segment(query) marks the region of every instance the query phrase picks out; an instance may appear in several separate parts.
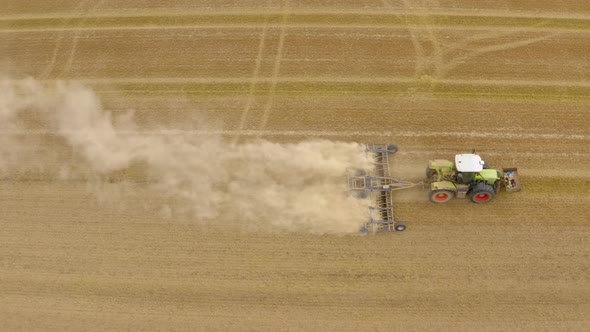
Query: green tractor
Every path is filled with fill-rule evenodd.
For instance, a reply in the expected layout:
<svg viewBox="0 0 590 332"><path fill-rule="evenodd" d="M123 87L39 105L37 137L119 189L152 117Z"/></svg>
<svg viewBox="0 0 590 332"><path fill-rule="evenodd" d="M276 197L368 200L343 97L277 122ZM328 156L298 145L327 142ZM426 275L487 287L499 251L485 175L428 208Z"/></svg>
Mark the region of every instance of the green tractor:
<svg viewBox="0 0 590 332"><path fill-rule="evenodd" d="M520 182L516 168L503 169L503 173L494 169L490 169L486 163L474 151L470 154L456 154L454 163L448 160L431 160L426 171L427 178L426 183L430 185L429 197L430 201L440 204L448 202L455 197L460 198L464 198L469 197L472 202L479 204L487 203L492 200L503 185L508 192L520 191Z"/></svg>

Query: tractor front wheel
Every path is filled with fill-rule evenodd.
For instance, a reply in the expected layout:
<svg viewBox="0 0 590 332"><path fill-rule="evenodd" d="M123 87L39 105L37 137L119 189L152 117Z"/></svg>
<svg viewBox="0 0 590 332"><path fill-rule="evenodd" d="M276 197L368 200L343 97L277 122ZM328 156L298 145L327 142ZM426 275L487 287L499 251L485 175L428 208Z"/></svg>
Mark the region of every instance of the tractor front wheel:
<svg viewBox="0 0 590 332"><path fill-rule="evenodd" d="M431 202L441 204L441 203L445 203L451 200L454 196L454 192L450 190L431 190L429 194L429 198Z"/></svg>
<svg viewBox="0 0 590 332"><path fill-rule="evenodd" d="M470 195L470 197L471 201L475 203L480 204L486 203L490 201L494 198L495 192L494 188L492 186L482 183L480 183L475 186Z"/></svg>

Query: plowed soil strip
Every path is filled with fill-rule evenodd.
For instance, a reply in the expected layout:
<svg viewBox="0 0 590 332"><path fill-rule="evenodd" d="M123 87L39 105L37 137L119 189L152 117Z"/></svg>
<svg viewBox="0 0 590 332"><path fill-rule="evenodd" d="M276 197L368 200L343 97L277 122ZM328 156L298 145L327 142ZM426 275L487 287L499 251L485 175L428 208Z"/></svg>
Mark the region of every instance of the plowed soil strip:
<svg viewBox="0 0 590 332"><path fill-rule="evenodd" d="M493 138L498 136L499 132L489 132L477 131L469 132L439 131L335 131L321 130L323 131L301 130L184 130L175 129L171 130L139 131L141 132L126 131L118 131L118 134L125 135L152 135L161 136L165 135L194 136L224 135L267 136L292 136L315 137L414 137L447 137L470 138ZM503 138L527 140L533 139L558 140L570 140L579 141L590 140L590 136L581 134L560 134L538 133L508 133L504 132L500 134ZM0 137L22 135L28 136L37 135L56 135L56 132L44 130L11 131L5 130L0 133ZM68 132L62 131L61 134ZM575 153L571 155L580 155Z"/></svg>
<svg viewBox="0 0 590 332"><path fill-rule="evenodd" d="M107 28L186 26L261 26L265 24L272 26L284 25L289 26L327 26L331 27L346 26L369 26L373 27L404 26L419 27L423 26L454 27L500 27L577 30L590 30L590 19L583 18L492 16L462 15L371 14L333 13L310 14L294 13L290 14L284 19L282 13L266 13L264 14L207 14L166 16L162 15L73 17L6 18L0 20L0 30L38 29L42 30L54 28L69 28L73 29L88 28L96 29Z"/></svg>
<svg viewBox="0 0 590 332"><path fill-rule="evenodd" d="M443 83L407 80L396 82L368 82L364 80L357 82L327 81L308 82L298 81L279 81L275 86L270 82L261 82L253 89L245 79L243 82L226 82L212 83L190 82L154 82L104 83L90 84L99 92L114 91L145 95L158 95L181 94L187 96L203 97L212 96L266 96L272 88L273 96L345 96L350 95L359 96L363 95L380 96L402 96L408 94L416 95L421 93L444 98L476 98L499 99L536 100L588 100L590 96L590 86L583 85L543 84L530 85L522 84L513 84L499 85L492 82L488 83L466 82L447 82Z"/></svg>

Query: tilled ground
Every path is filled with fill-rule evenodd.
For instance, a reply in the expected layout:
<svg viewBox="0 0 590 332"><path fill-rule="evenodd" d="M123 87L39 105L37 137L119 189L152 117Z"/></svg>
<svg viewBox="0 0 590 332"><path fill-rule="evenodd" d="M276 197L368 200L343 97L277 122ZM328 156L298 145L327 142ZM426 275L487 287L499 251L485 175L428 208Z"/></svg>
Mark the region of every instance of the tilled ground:
<svg viewBox="0 0 590 332"><path fill-rule="evenodd" d="M118 180L104 186L104 194L125 187L126 196L119 202L94 196L82 180L59 181L46 173L72 154L61 140L44 130L35 118L22 119L31 130L9 138L55 154L40 170L26 163L0 182L0 294L0 319L8 330L118 329L239 330L584 330L589 323L589 170L589 93L590 9L581 1L496 2L495 7L466 0L429 2L404 6L405 1L269 1L262 5L254 1L159 1L140 8L115 1L53 1L50 9L35 1L8 1L0 21L0 54L11 77L32 76L40 80L79 79L101 95L105 108L117 114L132 108L140 129L164 135L157 127L203 135L190 126L197 116L223 125L217 131L230 141L243 143L262 138L277 142L296 142L311 138L364 142L392 142L401 146L392 168L397 175L418 181L429 158L446 158L475 147L493 167L518 166L524 191L500 195L491 203L480 207L460 199L439 207L431 204L420 189L396 193L398 217L409 224L406 233L369 236L339 236L245 231L236 220L219 220L214 223L162 216L160 202L167 199L146 187L139 168L118 174Z"/></svg>

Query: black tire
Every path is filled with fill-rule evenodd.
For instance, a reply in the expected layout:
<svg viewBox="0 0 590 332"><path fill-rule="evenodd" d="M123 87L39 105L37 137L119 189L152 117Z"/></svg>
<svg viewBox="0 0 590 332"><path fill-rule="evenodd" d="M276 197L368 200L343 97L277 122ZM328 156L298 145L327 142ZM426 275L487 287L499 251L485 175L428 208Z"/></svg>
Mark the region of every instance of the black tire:
<svg viewBox="0 0 590 332"><path fill-rule="evenodd" d="M398 146L393 144L389 144L391 145L387 145L387 149L388 153L396 153L398 150Z"/></svg>
<svg viewBox="0 0 590 332"><path fill-rule="evenodd" d="M495 194L494 188L490 185L483 183L477 183L470 193L470 200L474 203L478 204L482 204L486 203L490 201L494 198Z"/></svg>
<svg viewBox="0 0 590 332"><path fill-rule="evenodd" d="M441 204L449 202L455 195L454 191L448 190L431 190L429 194L429 198L431 202L439 204Z"/></svg>
<svg viewBox="0 0 590 332"><path fill-rule="evenodd" d="M488 164L486 163L484 163L482 167L484 169L489 169L490 168Z"/></svg>
<svg viewBox="0 0 590 332"><path fill-rule="evenodd" d="M401 222L397 222L395 226L394 227L395 231L404 231L406 229L406 225L405 224Z"/></svg>

